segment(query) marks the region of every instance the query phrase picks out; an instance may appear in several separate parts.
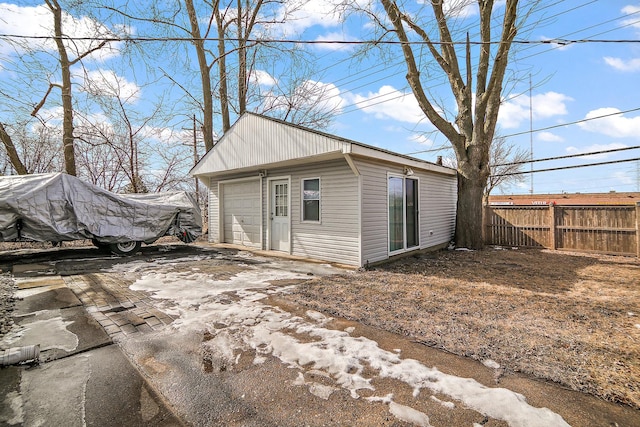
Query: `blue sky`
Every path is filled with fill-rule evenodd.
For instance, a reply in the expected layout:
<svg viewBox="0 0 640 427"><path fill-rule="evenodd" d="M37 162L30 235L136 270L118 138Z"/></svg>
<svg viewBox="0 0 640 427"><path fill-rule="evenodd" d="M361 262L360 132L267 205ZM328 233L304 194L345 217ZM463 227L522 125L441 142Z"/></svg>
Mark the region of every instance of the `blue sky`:
<svg viewBox="0 0 640 427"><path fill-rule="evenodd" d="M529 152L532 145L534 159L629 147L640 145L640 28L640 2L636 0L565 0L541 2L543 7L530 18L528 28L519 34L518 40L535 42L515 46L510 71L517 78L506 83L498 134L508 137L508 142ZM454 157L445 140L422 116L404 78L406 73L399 50L386 50L383 56L375 49L363 55L359 45L319 44L307 46L315 57L314 72L305 83L323 88L327 104L336 108L337 114L329 131L343 137L432 161L439 155L449 158ZM527 194L533 185L534 193L640 191L640 162L627 162L610 165L541 173L526 176L522 182L499 190L504 193ZM145 110L147 101L162 92L166 99L179 94L143 67L121 59L118 44L96 55L87 64L89 73L75 76L84 82L93 79L94 87L104 88L118 86L120 93L128 95L131 107ZM362 41L372 39L372 26L362 16L352 16L345 22L333 13L331 1L303 1L295 13L296 19L272 31L276 36L294 40L325 41L337 40ZM41 2L34 1L0 2L0 34L38 35L47 33L50 20L42 13ZM533 170L640 157L640 148L622 152L536 163ZM16 50L0 39L0 86L17 88ZM433 92L443 109L454 113L454 104L441 73L431 72ZM149 137L174 139L188 122L183 118L166 125L156 124L149 131ZM124 29L111 21L105 31L144 35L153 33L141 23ZM253 81L267 91L278 77L266 70L257 70ZM478 15L471 5L456 16L460 26L471 26ZM87 17L75 15L74 34L82 35ZM47 84L36 80L31 84L41 92L32 97L36 104ZM616 42L540 43L561 40L610 40ZM0 121L9 122L8 108L0 108ZM53 49L47 42L39 42L44 53ZM54 119L60 108L50 108L49 114ZM450 0L449 4L461 3L466 0ZM604 114L609 117L584 121ZM419 3L406 2L414 9ZM92 119L101 119L97 111Z"/></svg>

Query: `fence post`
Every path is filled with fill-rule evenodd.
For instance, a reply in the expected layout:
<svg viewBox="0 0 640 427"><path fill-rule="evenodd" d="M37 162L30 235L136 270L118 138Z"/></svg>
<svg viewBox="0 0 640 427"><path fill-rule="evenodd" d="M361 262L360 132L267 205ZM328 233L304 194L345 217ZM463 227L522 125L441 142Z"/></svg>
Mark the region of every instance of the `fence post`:
<svg viewBox="0 0 640 427"><path fill-rule="evenodd" d="M549 239L550 241L548 247L553 250L557 250L556 229L556 205L552 201L549 205Z"/></svg>
<svg viewBox="0 0 640 427"><path fill-rule="evenodd" d="M636 256L640 258L640 202L636 202Z"/></svg>

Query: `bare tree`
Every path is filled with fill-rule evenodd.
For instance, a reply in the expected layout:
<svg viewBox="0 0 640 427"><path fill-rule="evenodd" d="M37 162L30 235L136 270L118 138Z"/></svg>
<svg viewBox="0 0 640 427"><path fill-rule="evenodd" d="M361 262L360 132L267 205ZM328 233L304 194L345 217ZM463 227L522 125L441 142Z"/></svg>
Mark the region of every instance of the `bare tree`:
<svg viewBox="0 0 640 427"><path fill-rule="evenodd" d="M493 38L494 0L477 0L478 9L479 41L472 44L468 32L464 43L458 51L458 41L453 39L450 18L443 7L444 1L430 0L432 15L429 20L436 28L437 36L429 35L427 24L420 24L418 20L423 17L419 14L406 12L406 5L392 0L381 0L391 28L382 20L376 21L385 31L394 33L399 41L407 68L406 78L422 110L431 123L449 140L455 152L458 168L458 194L455 241L459 247L478 248L483 247L482 232L482 203L485 186L491 173L489 153L495 130L501 101L502 88L509 57L509 52L518 28L517 20L522 12L518 6L518 0L506 0L502 17L498 38ZM451 91L457 105L454 123L450 122L428 92L425 74L421 74L413 41L418 41L425 46L448 80ZM472 64L473 46L479 46L476 63ZM473 2L469 1L460 4L467 5ZM493 45L497 49L492 52Z"/></svg>
<svg viewBox="0 0 640 427"><path fill-rule="evenodd" d="M199 67L203 96L203 122L202 129L206 151L210 150L214 146L213 115L213 105L211 81L211 67L208 63L207 58L207 53L205 49L205 43L200 31L200 23L194 5L193 0L184 0L188 12L192 42L195 48ZM216 14L217 20L219 12L218 6L219 0L214 0L212 7ZM204 36L208 36L208 29ZM223 113L223 121L225 116ZM226 118L228 119L228 112Z"/></svg>
<svg viewBox="0 0 640 427"><path fill-rule="evenodd" d="M524 175L520 174L514 174L522 171L523 165L529 159L530 155L526 150L509 143L505 137L497 136L491 144L489 164L491 172L488 178L483 197L483 204L487 205L490 194L493 190L499 187L518 183L524 181Z"/></svg>
<svg viewBox="0 0 640 427"><path fill-rule="evenodd" d="M265 112L270 104L264 100L273 99L274 93L270 92L264 94L254 80L256 70L269 68L280 69L283 63L292 63L285 70L275 89L284 89L276 93L278 97L290 97L289 109L306 109L310 114L288 114L290 121L303 116L306 124L313 124L310 118L315 116L309 111L320 103L301 103L302 97L297 96L303 88L293 89L291 82L300 80L300 69L312 70L313 65L312 56L298 46L291 47L277 43L259 43L262 37L268 37L270 31L286 21L301 3L282 0L214 0L208 1L184 0L179 2L155 4L146 10L136 10L137 4L132 2L125 8L108 7L129 19L153 23L159 36L166 37L169 30L182 37L188 36L192 49L184 57L195 54L197 61L197 72L201 94L197 94L192 85L176 73L165 71L164 75L183 91L202 113L201 127L205 148L208 152L213 146L216 134L212 118L217 115L220 119L218 130L224 133L230 128L234 118L248 110ZM324 127L330 121L328 111L324 108L321 120L316 122L317 127ZM188 61L178 67L191 66ZM268 108L270 112L276 112L275 108Z"/></svg>
<svg viewBox="0 0 640 427"><path fill-rule="evenodd" d="M31 114L35 117L40 109L44 104L53 87L59 87L62 95L63 117L63 149L65 164L65 172L71 175L76 175L73 114L72 90L71 67L81 61L86 57L98 50L102 49L108 42L103 41L83 52L78 54L74 59L70 59L65 44L66 35L63 30L62 26L63 22L63 10L58 1L59 0L45 0L45 3L52 12L54 24L54 38L57 48L62 81L62 84L51 83L41 102L36 106Z"/></svg>
<svg viewBox="0 0 640 427"><path fill-rule="evenodd" d="M59 171L62 165L62 154L60 148L60 134L57 129L51 129L39 123L33 124L28 123L25 125L13 125L10 136L4 126L0 123L0 136L5 146L6 156L13 172L21 175L35 173L47 173Z"/></svg>

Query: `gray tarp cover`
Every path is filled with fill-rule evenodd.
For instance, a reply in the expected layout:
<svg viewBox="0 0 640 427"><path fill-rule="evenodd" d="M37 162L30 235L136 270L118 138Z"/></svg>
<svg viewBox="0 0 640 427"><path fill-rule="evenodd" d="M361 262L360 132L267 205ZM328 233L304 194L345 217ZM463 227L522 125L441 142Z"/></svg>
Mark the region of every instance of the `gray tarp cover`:
<svg viewBox="0 0 640 427"><path fill-rule="evenodd" d="M188 242L195 240L201 233L202 224L200 210L193 196L185 192L126 195L115 194L67 174L58 173L0 177L0 242L21 239L57 242L84 239L94 239L101 243L119 243L132 240L150 243L165 235L174 235Z"/></svg>

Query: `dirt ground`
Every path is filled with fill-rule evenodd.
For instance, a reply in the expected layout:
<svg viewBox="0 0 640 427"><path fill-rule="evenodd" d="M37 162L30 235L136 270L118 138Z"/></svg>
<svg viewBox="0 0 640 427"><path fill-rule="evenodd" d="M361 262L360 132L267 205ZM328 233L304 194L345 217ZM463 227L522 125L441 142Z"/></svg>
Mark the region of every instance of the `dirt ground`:
<svg viewBox="0 0 640 427"><path fill-rule="evenodd" d="M423 254L355 274L326 277L298 286L287 296L290 300L313 309L407 336L423 344L482 361L495 361L505 370L525 373L612 401L640 408L640 260L636 258L533 250L491 248L481 251L443 251Z"/></svg>

